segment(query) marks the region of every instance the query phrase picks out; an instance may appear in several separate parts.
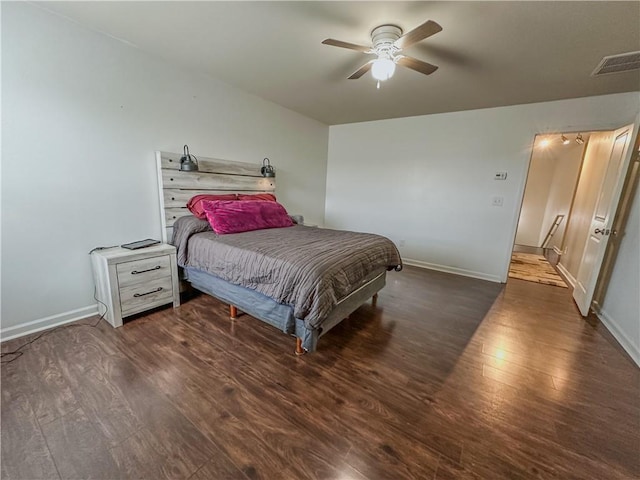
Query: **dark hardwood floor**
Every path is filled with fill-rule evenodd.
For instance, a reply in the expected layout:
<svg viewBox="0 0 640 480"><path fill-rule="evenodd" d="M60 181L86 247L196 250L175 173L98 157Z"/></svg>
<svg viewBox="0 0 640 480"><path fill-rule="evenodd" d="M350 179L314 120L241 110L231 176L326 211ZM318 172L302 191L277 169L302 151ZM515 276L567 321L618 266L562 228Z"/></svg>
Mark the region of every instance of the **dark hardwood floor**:
<svg viewBox="0 0 640 480"><path fill-rule="evenodd" d="M2 479L96 478L101 479L384 479L631 479L640 477L640 371L596 320L580 318L567 289L513 280L504 285L408 267L402 273L389 272L387 286L380 294L376 308L366 304L322 339L317 353L295 358L294 339L244 314L232 323L226 306L205 295L196 296L175 310L170 308L148 314L115 330L103 321L98 325L59 329L28 346L20 359L2 366ZM29 337L2 344L5 352L25 342Z"/></svg>

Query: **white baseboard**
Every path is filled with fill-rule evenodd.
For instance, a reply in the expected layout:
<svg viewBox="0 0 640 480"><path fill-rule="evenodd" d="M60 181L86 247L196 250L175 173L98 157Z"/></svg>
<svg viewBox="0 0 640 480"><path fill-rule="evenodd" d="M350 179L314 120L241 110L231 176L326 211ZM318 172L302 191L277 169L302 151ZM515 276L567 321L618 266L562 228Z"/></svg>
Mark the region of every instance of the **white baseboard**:
<svg viewBox="0 0 640 480"><path fill-rule="evenodd" d="M6 341L44 330L72 322L98 314L98 309L96 304L55 315L9 327L0 329L0 342Z"/></svg>
<svg viewBox="0 0 640 480"><path fill-rule="evenodd" d="M558 263L556 266L557 268L562 274L565 278L570 284L572 288L575 288L576 283L576 279L573 276L562 264L563 263Z"/></svg>
<svg viewBox="0 0 640 480"><path fill-rule="evenodd" d="M490 281L498 283L502 283L502 279L496 275L494 275L453 267L444 265L434 264L417 260L403 258L403 264L423 268L459 275Z"/></svg>
<svg viewBox="0 0 640 480"><path fill-rule="evenodd" d="M598 310L596 313L601 322L620 344L638 366L640 366L640 345L635 345L618 326L617 322L613 319L603 310Z"/></svg>

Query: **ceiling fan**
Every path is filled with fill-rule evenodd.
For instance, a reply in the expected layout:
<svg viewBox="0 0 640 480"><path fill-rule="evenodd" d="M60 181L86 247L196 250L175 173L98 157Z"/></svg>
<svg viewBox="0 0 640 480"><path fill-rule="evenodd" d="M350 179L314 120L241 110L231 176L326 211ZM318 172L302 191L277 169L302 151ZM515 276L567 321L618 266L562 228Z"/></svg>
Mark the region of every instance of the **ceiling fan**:
<svg viewBox="0 0 640 480"><path fill-rule="evenodd" d="M358 79L371 70L373 76L378 82L378 89L381 81L387 80L393 76L396 64L406 67L426 75L433 73L438 67L423 61L401 54L402 51L418 42L427 38L441 31L442 27L434 21L428 21L403 35L403 30L398 26L389 24L381 25L373 29L371 33L372 46L369 47L333 39L325 39L322 44L345 48L376 56L376 58L366 63L352 74L348 79Z"/></svg>

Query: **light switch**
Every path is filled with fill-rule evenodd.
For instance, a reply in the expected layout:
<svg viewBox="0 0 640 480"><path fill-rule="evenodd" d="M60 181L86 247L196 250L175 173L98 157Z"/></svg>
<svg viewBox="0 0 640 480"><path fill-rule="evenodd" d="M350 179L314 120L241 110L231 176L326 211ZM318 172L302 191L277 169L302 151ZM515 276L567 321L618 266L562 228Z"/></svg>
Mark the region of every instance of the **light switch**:
<svg viewBox="0 0 640 480"><path fill-rule="evenodd" d="M496 196L492 197L492 206L502 207L503 206L504 198L505 197L499 196Z"/></svg>
<svg viewBox="0 0 640 480"><path fill-rule="evenodd" d="M494 176L494 180L506 180L507 176L507 172L505 171L497 171Z"/></svg>

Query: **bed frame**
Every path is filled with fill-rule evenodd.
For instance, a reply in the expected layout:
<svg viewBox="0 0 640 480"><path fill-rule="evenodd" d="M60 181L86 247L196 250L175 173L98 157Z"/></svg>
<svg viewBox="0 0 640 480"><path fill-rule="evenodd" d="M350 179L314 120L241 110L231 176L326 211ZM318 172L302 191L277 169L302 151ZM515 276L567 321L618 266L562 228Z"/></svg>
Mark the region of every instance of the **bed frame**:
<svg viewBox="0 0 640 480"><path fill-rule="evenodd" d="M181 154L157 151L156 157L162 232L162 241L166 243L171 240L175 221L179 218L191 214L185 204L196 194L261 193L275 193L276 186L275 177L264 178L261 173L262 164L231 161L197 156L199 171L179 171ZM296 319L295 333L296 339L296 356L315 349L318 339L359 307L370 297L375 308L379 290L385 286L386 271L382 273L340 301L324 321L322 329L311 331L305 328L303 320ZM275 326L271 320L251 312L251 302L244 303L236 300L234 304L229 304L231 320L238 318L238 309ZM205 284L192 284L195 288L211 295L226 303L225 297ZM265 301L274 301L265 297Z"/></svg>

